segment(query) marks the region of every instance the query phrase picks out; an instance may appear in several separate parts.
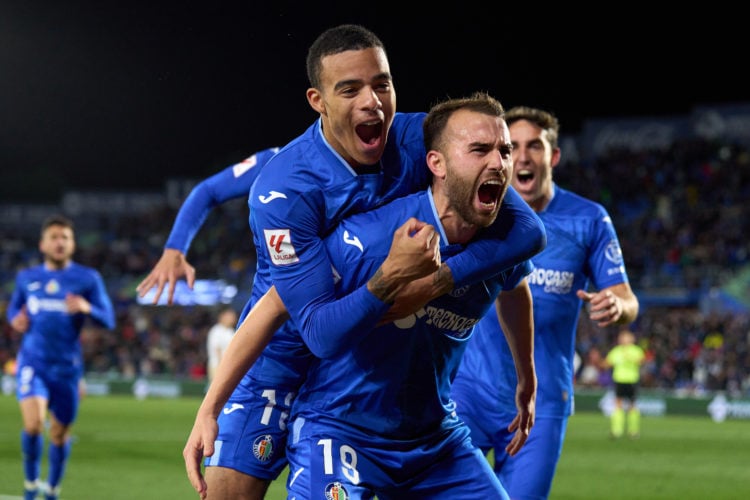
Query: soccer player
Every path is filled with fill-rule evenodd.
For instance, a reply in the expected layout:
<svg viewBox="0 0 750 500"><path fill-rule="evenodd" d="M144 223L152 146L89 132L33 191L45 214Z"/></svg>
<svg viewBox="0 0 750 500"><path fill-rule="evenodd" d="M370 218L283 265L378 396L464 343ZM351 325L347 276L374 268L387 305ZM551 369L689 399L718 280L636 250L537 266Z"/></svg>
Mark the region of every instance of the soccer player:
<svg viewBox="0 0 750 500"><path fill-rule="evenodd" d="M172 305L177 279L184 277L188 286L192 289L195 279L195 269L188 261L186 255L193 239L201 227L209 212L215 207L229 200L246 197L262 166L277 152L279 148L269 148L255 153L242 161L232 165L200 182L191 191L181 206L176 217L160 259L148 275L141 281L136 290L142 298L152 287L157 287L152 304L157 304L167 284L167 303Z"/></svg>
<svg viewBox="0 0 750 500"><path fill-rule="evenodd" d="M217 322L209 329L207 336L207 352L208 356L207 371L209 383L213 378L214 374L235 332L236 325L238 318L238 314L233 308L228 306L220 310L217 318Z"/></svg>
<svg viewBox="0 0 750 500"><path fill-rule="evenodd" d="M635 336L629 329L623 329L618 334L617 340L618 344L609 351L603 361L603 369L613 368L612 379L615 384L615 407L610 417L610 434L612 438L619 438L623 436L627 427L628 438L635 439L640 436L640 411L637 405L637 390L640 377L640 367L645 361L645 351L635 343Z"/></svg>
<svg viewBox="0 0 750 500"><path fill-rule="evenodd" d="M479 449L472 446L468 427L457 417L449 389L474 325L497 299L510 301L512 327L508 331L514 357L510 362L519 374L519 406L513 425L518 442L509 448L511 453L522 445L532 424L535 381L532 350L533 328L530 292L524 278L531 269L530 261L524 261L504 272L471 283L431 301L414 314L383 325L370 332L351 331L355 344L314 362L293 406L293 427L288 454L290 469L288 485L289 498L416 498L447 499L508 498ZM325 241L340 294L357 288L371 276L389 250L390 242L382 235L403 230L402 221L416 219L434 226L440 235L442 257L457 254L495 220L512 173L510 138L500 103L482 92L468 98L443 101L432 108L424 123L427 163L433 175L432 188L390 203L379 209L346 218Z"/></svg>
<svg viewBox="0 0 750 500"><path fill-rule="evenodd" d="M494 275L538 251L545 244L543 225L515 192L508 191L498 221L486 231L494 240L473 242L467 250L449 259L432 278L412 282L406 302L404 287L430 259L413 253L413 238L399 238L393 258L384 263L381 273L338 301L330 275L331 264L321 239L347 214L362 211L428 187L429 178L421 129L425 113L396 113L395 91L384 46L374 33L358 25L340 25L321 33L308 51L307 68L311 86L307 91L308 104L321 116L306 131L271 158L260 173L250 193L250 223L259 257L252 297L241 315L241 322L251 308L273 284L292 317L276 334L238 386L234 370L222 371L223 360L196 417L196 422L183 452L189 479L201 496L232 497L265 490L286 466L284 454L290 408L314 355L327 356L334 349L345 349L353 342L345 336L351 331L369 331L390 307L393 297L402 291L390 314L409 314L431 298L489 275ZM208 456L205 480L201 474L200 459ZM234 350L236 333L228 352Z"/></svg>
<svg viewBox="0 0 750 500"><path fill-rule="evenodd" d="M103 280L97 271L72 261L75 247L73 222L64 216L54 215L45 220L42 226L39 247L44 263L18 272L6 316L13 329L24 334L17 358L17 393L23 424L21 435L21 446L23 457L25 499L34 499L41 488L47 500L58 499L71 446L70 433L79 408L79 384L82 380L84 368L79 334L88 318L110 330L115 326L114 310ZM49 416L48 477L45 485L39 480L43 448L45 420Z"/></svg>
<svg viewBox="0 0 750 500"><path fill-rule="evenodd" d="M561 153L558 143L559 127L557 118L545 111L526 107L508 109L506 117L513 146L513 185L526 202L538 213L545 225L548 241L546 248L532 259L535 269L528 279L534 303L534 353L538 384L534 429L523 449L514 457L503 450L512 436L508 428L515 411L516 374L511 363L511 352L500 334L501 326L493 309L479 322L453 386L453 394L459 415L471 426L472 439L485 453L494 447L495 471L513 499L540 499L548 497L557 463L561 454L568 418L573 410L574 350L578 317L583 303L588 303L590 319L602 327L614 324L628 324L637 317L638 301L630 288L617 235L609 215L601 205L559 187L552 179L553 169L559 164ZM598 291L588 292L590 284Z"/></svg>

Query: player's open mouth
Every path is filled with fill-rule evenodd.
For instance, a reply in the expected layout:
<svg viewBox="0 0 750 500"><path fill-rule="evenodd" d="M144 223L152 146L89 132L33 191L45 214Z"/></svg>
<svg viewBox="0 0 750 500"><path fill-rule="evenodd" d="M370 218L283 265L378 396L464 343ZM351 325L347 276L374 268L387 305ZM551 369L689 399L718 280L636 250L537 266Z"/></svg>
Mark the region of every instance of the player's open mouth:
<svg viewBox="0 0 750 500"><path fill-rule="evenodd" d="M523 169L516 173L516 178L519 184L523 185L524 184L529 183L533 180L535 176L533 171Z"/></svg>
<svg viewBox="0 0 750 500"><path fill-rule="evenodd" d="M503 183L496 179L487 181L480 185L478 192L478 198L481 205L490 208L496 205L502 192L503 187Z"/></svg>
<svg viewBox="0 0 750 500"><path fill-rule="evenodd" d="M383 127L383 122L379 120L365 123L356 126L355 130L360 140L366 144L375 144L380 138Z"/></svg>

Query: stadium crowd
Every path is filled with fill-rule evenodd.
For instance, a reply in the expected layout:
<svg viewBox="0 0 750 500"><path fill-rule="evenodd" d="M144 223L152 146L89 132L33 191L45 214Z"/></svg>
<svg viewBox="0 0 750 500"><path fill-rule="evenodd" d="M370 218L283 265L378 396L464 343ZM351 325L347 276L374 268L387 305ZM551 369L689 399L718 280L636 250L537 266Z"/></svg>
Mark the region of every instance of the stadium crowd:
<svg viewBox="0 0 750 500"><path fill-rule="evenodd" d="M555 174L557 183L606 206L618 228L631 283L642 304L641 312L632 329L648 354L641 386L677 390L690 395L723 389L734 395L750 396L750 313L740 308L704 300L750 265L750 242L743 236L750 231L750 151L747 147L691 137L675 141L669 149L644 151L612 150L592 160L564 159ZM82 335L87 373L129 378L160 375L198 380L206 378L206 338L220 304L213 306L150 306L136 303L135 287L159 257L177 210L166 205L162 209L126 216L89 215L75 218L78 243L77 261L101 270L116 308L117 327L111 332L87 326ZM224 280L240 290L234 303L239 311L249 292L255 264L245 202L229 202L213 210L195 239L188 256L199 278ZM0 362L10 371L20 338L7 324L4 313L17 269L39 261L37 226L25 232L0 223ZM584 319L580 322L577 349L581 362L576 381L583 386L603 386L609 384L608 373L597 368L599 359L615 342L616 328L600 329ZM673 299L675 289L680 298Z"/></svg>

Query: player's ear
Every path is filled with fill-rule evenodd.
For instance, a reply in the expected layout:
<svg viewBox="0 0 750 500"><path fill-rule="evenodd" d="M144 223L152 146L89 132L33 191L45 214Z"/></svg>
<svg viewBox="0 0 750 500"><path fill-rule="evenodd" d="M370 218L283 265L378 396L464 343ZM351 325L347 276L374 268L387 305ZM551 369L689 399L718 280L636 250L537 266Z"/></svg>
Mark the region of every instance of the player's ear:
<svg viewBox="0 0 750 500"><path fill-rule="evenodd" d="M317 112L324 115L326 111L325 106L321 93L318 89L314 88L308 88L306 94L307 99L310 106Z"/></svg>
<svg viewBox="0 0 750 500"><path fill-rule="evenodd" d="M428 167L435 177L441 178L445 178L445 160L443 154L435 150L431 150L427 152L426 160Z"/></svg>
<svg viewBox="0 0 750 500"><path fill-rule="evenodd" d="M556 167L559 163L561 159L561 148L557 147L552 150L551 160L550 164L552 168Z"/></svg>

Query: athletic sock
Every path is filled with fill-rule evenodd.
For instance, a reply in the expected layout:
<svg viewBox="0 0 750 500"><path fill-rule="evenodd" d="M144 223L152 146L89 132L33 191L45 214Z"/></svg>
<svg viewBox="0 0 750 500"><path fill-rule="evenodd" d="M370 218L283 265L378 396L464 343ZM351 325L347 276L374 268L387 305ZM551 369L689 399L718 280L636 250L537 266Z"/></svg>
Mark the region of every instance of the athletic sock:
<svg viewBox="0 0 750 500"><path fill-rule="evenodd" d="M614 437L620 437L624 434L625 422L625 411L621 408L615 408L612 413L611 418L611 435Z"/></svg>
<svg viewBox="0 0 750 500"><path fill-rule="evenodd" d="M47 482L51 491L54 491L55 489L60 483L64 474L68 456L69 456L71 444L69 440L61 446L57 446L52 443L49 444L48 451L49 472Z"/></svg>
<svg viewBox="0 0 750 500"><path fill-rule="evenodd" d="M30 483L35 483L38 479L40 475L41 459L43 447L43 438L41 434L28 434L25 430L21 430L21 442L22 458L25 480Z"/></svg>
<svg viewBox="0 0 750 500"><path fill-rule="evenodd" d="M637 437L640 433L640 419L641 415L639 410L637 407L633 407L628 411L627 418L628 435L632 437Z"/></svg>

